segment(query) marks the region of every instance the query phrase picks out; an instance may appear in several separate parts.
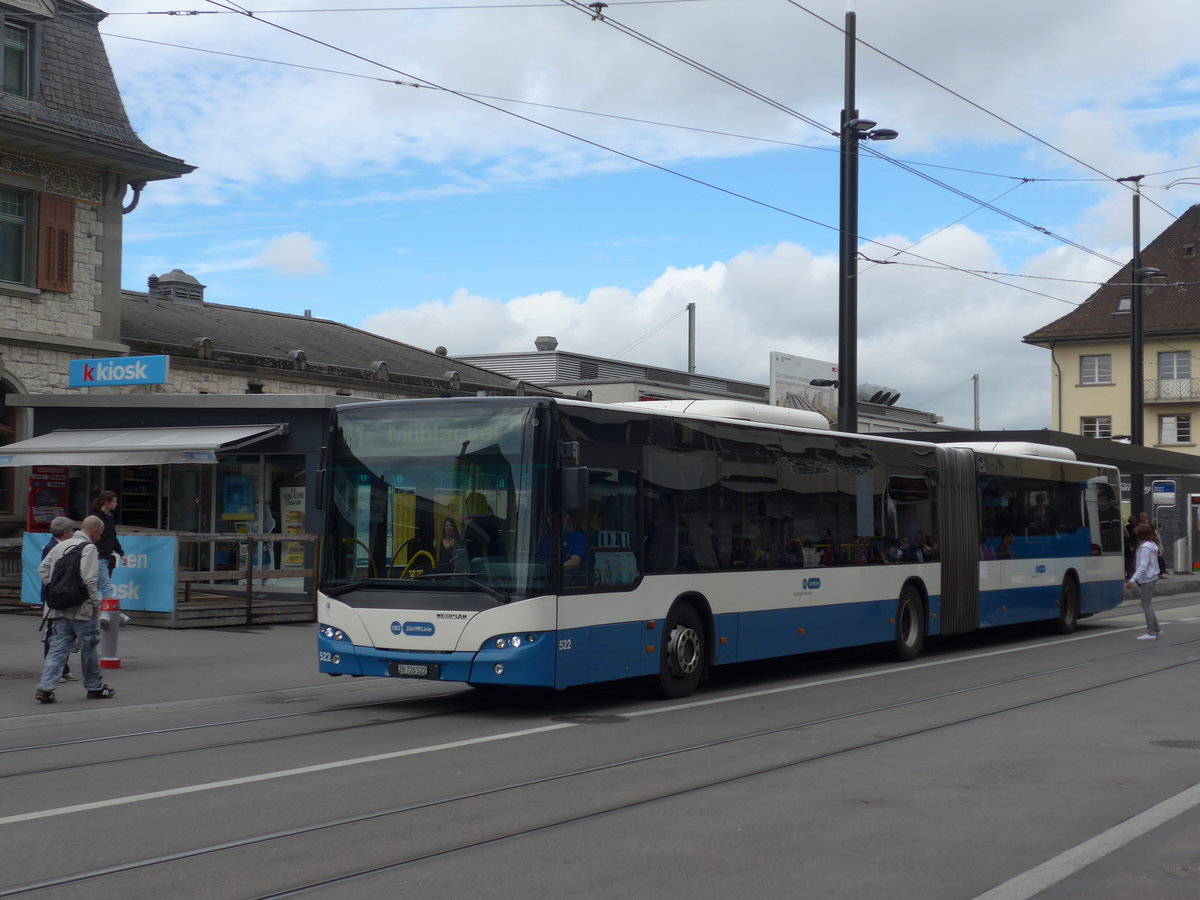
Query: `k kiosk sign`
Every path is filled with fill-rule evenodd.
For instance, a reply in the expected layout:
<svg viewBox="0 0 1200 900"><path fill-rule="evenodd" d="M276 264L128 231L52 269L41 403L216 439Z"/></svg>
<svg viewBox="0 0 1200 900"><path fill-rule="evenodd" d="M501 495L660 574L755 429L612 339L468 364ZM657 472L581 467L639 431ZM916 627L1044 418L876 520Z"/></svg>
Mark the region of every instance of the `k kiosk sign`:
<svg viewBox="0 0 1200 900"><path fill-rule="evenodd" d="M69 387L74 388L166 384L169 376L169 356L122 357L99 359L71 359L69 374Z"/></svg>

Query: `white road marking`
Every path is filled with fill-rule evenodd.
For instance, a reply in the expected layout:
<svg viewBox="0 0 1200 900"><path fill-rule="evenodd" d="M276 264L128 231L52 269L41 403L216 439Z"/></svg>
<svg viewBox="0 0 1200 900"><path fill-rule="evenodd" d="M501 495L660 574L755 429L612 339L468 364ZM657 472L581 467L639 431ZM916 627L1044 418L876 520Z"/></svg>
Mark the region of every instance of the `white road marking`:
<svg viewBox="0 0 1200 900"><path fill-rule="evenodd" d="M578 723L557 723L550 725L342 760L113 798L68 806L40 810L0 817L0 826L70 814L133 804L146 801L227 788L455 749L579 727ZM656 715L813 688L833 684L891 675L900 673L1071 643L1140 629L1145 626L1132 626L1061 638L1057 640L881 669L766 689L621 713L626 718ZM1140 611L1136 616L1120 617L1107 621L1140 620Z"/></svg>
<svg viewBox="0 0 1200 900"><path fill-rule="evenodd" d="M1094 837L980 895L975 900L1026 900L1033 897L1143 835L1200 805L1200 784L1196 784Z"/></svg>

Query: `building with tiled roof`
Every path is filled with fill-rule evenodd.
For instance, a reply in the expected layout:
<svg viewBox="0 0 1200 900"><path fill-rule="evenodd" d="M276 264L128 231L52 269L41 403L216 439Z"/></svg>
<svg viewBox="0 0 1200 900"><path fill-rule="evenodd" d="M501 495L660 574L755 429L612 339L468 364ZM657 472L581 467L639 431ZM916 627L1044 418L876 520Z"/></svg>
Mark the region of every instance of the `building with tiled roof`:
<svg viewBox="0 0 1200 900"><path fill-rule="evenodd" d="M1191 207L1142 251L1144 444L1196 453L1193 424L1200 411L1200 378L1193 376L1200 340L1200 205ZM1131 262L1070 313L1025 336L1024 342L1051 350L1051 427L1058 431L1102 438L1127 436L1132 432L1131 321ZM1158 270L1162 276L1151 278L1147 270Z"/></svg>
<svg viewBox="0 0 1200 900"><path fill-rule="evenodd" d="M147 292L123 292L121 339L134 355L168 355L171 359L170 380L157 390L164 393L264 394L333 394L361 399L404 399L447 395L556 393L457 359L327 319L208 302L204 296L205 287L189 274L175 269L164 275L150 278Z"/></svg>
<svg viewBox="0 0 1200 900"><path fill-rule="evenodd" d="M188 174L194 167L146 145L131 128L97 26L106 13L79 0L0 0L0 208L0 443L30 435L33 421L29 410L7 407L6 396L62 391L68 384L68 364L72 358L117 356L128 352L120 337L123 216L135 209L147 184ZM23 520L23 491L14 491L13 476L0 471L0 526Z"/></svg>

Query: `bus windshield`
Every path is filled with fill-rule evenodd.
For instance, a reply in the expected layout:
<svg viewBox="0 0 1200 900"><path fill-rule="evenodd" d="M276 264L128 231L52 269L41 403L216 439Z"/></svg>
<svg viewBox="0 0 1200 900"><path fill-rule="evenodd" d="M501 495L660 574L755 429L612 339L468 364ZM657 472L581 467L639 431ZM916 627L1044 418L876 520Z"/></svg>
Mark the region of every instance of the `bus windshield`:
<svg viewBox="0 0 1200 900"><path fill-rule="evenodd" d="M339 411L335 419L326 472L329 495L321 589L333 596L360 589L480 592L502 603L547 588L546 563L531 562L540 492L533 489L531 423L539 411L529 406L450 409L445 404L413 405L366 406Z"/></svg>

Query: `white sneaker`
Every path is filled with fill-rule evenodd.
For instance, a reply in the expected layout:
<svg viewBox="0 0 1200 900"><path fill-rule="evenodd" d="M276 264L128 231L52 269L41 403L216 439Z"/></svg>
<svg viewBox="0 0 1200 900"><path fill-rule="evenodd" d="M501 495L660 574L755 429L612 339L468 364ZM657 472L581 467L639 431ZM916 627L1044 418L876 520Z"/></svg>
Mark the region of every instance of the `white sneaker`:
<svg viewBox="0 0 1200 900"><path fill-rule="evenodd" d="M1137 640L1157 640L1159 634L1155 633L1145 633L1138 636Z"/></svg>

